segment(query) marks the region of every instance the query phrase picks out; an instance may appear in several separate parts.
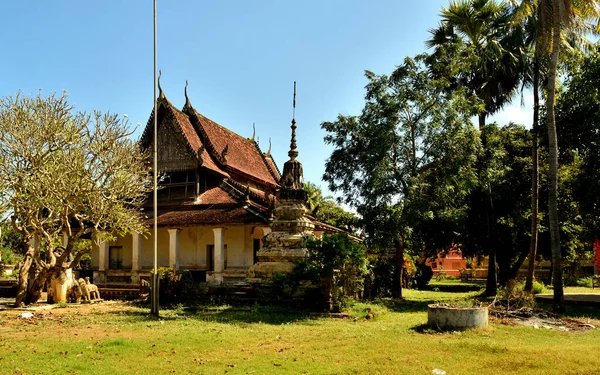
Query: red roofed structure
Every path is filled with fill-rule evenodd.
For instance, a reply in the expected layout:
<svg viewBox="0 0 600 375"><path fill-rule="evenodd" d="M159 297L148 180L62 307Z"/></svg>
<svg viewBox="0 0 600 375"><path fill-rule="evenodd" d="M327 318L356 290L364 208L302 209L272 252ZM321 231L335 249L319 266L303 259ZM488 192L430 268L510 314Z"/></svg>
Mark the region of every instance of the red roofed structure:
<svg viewBox="0 0 600 375"><path fill-rule="evenodd" d="M157 160L160 177L158 196L158 265L194 271L205 281L219 284L245 277L246 271L258 261L257 254L264 245L263 240L270 230L277 193L280 189L281 174L269 151L263 153L254 138L244 138L195 111L185 92L186 102L182 109L177 109L164 95L159 83L160 94L157 103L157 113L152 112L140 141L142 148L152 150L154 119L157 115ZM114 241L102 243L92 251L93 279L98 284L117 282L136 282L149 276L153 265L154 255L152 233L144 235L136 234L119 237ZM153 224L152 199L148 199L145 209L149 228ZM320 223L315 223L319 233L339 230Z"/></svg>

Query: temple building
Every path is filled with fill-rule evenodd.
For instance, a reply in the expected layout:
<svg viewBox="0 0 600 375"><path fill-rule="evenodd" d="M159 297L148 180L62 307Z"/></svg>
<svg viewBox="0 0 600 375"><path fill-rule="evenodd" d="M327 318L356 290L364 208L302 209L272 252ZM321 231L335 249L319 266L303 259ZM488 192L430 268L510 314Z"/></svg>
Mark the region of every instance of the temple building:
<svg viewBox="0 0 600 375"><path fill-rule="evenodd" d="M194 109L185 90L185 104L180 111L167 98L160 87L156 113L152 112L140 141L142 147L152 150L154 119L157 115L157 160L160 177L158 196L158 266L190 271L196 280L217 284L243 282L249 277L267 276L274 271L289 269L291 264L280 265L306 253L300 247L298 237L340 230L306 217L306 193L302 189L302 165L296 160L295 119L292 124L292 145L283 178L269 150L263 153L254 138L246 138L231 131L204 116ZM153 266L154 254L152 231L152 198L145 207L149 232L118 237L115 241L101 243L93 248L91 265L95 283L137 283L141 277L147 279ZM292 244L290 249L279 249L282 240ZM278 234L267 237L273 230Z"/></svg>

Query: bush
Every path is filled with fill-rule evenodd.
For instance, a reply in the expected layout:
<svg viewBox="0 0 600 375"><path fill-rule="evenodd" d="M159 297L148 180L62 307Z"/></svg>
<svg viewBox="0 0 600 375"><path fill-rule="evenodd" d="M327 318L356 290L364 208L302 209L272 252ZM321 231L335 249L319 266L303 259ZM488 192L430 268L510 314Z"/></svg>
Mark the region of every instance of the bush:
<svg viewBox="0 0 600 375"><path fill-rule="evenodd" d="M161 304L172 304L176 302L180 293L180 275L173 269L169 267L160 267L157 269L159 281L159 300Z"/></svg>
<svg viewBox="0 0 600 375"><path fill-rule="evenodd" d="M583 287L592 288L593 280L592 276L588 276L590 277L580 278L576 279L576 286Z"/></svg>
<svg viewBox="0 0 600 375"><path fill-rule="evenodd" d="M535 307L535 297L531 294L524 291L524 282L519 282L515 280L510 280L506 286L499 288L498 294L500 299L505 301L507 308L517 309L523 307ZM535 290L535 284L534 287Z"/></svg>
<svg viewBox="0 0 600 375"><path fill-rule="evenodd" d="M354 241L348 236L344 234L335 234L331 235L325 235L320 239L313 239L308 242L309 256L307 260L296 265L292 276L297 280L308 280L320 282L324 279L331 279L331 293L334 305L340 307L345 307L348 298L352 298L358 296L364 291L365 277L369 272L367 265L366 249L363 245Z"/></svg>
<svg viewBox="0 0 600 375"><path fill-rule="evenodd" d="M22 258L22 256L9 248L5 247L0 247L0 255L1 261L0 263L4 263L6 265L15 265L19 263Z"/></svg>
<svg viewBox="0 0 600 375"><path fill-rule="evenodd" d="M427 265L422 261L416 261L416 271L414 279L415 284L417 289L424 289L428 284L433 276L433 271L431 267Z"/></svg>
<svg viewBox="0 0 600 375"><path fill-rule="evenodd" d="M536 281L533 282L532 288L532 292L535 296L535 294L539 294L547 292L547 290L544 284L543 283L536 280Z"/></svg>

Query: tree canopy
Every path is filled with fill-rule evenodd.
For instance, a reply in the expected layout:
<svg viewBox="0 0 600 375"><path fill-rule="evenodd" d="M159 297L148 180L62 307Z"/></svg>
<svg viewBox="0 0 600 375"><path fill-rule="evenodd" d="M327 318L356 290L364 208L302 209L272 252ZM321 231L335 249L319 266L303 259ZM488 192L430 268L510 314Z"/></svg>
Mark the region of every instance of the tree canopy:
<svg viewBox="0 0 600 375"><path fill-rule="evenodd" d="M404 249L419 251L426 249L437 251L449 245L453 239L453 222L464 213L464 198L476 180L474 165L480 140L469 118L480 109L478 99L459 90L453 95L445 95L449 82L443 79L434 79L429 75L424 62L428 56L422 55L413 59L408 57L390 76L380 75L367 71L366 104L360 116L339 116L335 122L324 122L321 127L327 131L325 142L334 146L334 151L327 161L324 177L332 191L342 193L344 202L353 207L363 217L370 240L383 246L394 244L397 250L397 296L401 294L401 271Z"/></svg>
<svg viewBox="0 0 600 375"><path fill-rule="evenodd" d="M74 243L80 238L95 232L98 240L110 238L114 233L145 232L141 207L150 188L149 169L146 163L146 155L130 137L133 131L124 119L115 114L95 112L91 114L77 112L67 103L67 94L29 97L20 93L0 100L0 208L11 216L13 224L23 235L28 248L21 271L21 280L26 283L28 269L34 261L39 271L28 301L35 302L47 276L52 269L64 269L72 267L85 251L73 255ZM68 237L68 245L60 252L55 252L55 240L64 234ZM34 243L34 237L44 242L44 253ZM23 301L26 285L20 285L19 304Z"/></svg>

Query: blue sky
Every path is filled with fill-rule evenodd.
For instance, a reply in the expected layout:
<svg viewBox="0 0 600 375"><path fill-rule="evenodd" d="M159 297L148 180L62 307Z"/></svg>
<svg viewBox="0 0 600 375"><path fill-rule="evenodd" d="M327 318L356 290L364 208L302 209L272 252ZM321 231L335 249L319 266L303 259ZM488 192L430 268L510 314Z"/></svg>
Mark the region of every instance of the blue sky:
<svg viewBox="0 0 600 375"><path fill-rule="evenodd" d="M388 74L406 57L423 52L429 29L438 25L440 8L448 4L448 0L402 1L397 0L239 1L158 0L158 67L163 71L161 83L167 97L180 109L183 105L185 80L189 81L188 93L192 103L199 112L239 134L251 137L253 122L263 150L267 149L271 137L273 154L280 168L287 159L289 145L293 81L297 81L297 110L299 159L304 165L305 178L327 189L321 180L325 161L333 150L323 144L322 122L334 120L338 114L359 114L364 102L365 69ZM131 123L146 125L153 103L153 0L101 1L62 0L44 1L7 1L0 13L0 33L3 37L0 83L0 96L12 95L21 90L26 94L35 94L41 88L45 94L67 90L70 102L79 111L101 110L128 114ZM494 118L502 124L510 120L529 124L529 97L525 97L526 108L521 109L518 102Z"/></svg>

